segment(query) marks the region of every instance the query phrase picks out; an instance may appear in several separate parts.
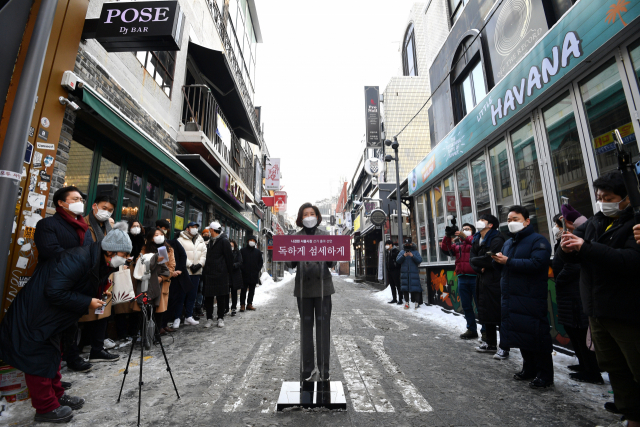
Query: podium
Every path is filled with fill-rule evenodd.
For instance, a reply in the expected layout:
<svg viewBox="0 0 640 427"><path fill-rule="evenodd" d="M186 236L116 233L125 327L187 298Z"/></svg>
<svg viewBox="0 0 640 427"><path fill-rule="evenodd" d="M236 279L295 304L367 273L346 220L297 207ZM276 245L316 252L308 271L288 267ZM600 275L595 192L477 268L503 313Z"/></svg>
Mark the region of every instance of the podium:
<svg viewBox="0 0 640 427"><path fill-rule="evenodd" d="M309 361L307 356L307 370L303 369L304 364L305 342L307 346L306 351L311 351L309 347L314 337L304 336L304 328L302 323L305 319L304 304L299 304L300 316L300 381L283 381L276 407L277 411L295 407L310 408L326 408L332 410L347 409L346 398L343 385L340 381L330 381L328 375L329 362L325 363L325 352L328 359L328 349L323 346L327 339L324 325L325 321L330 323L330 313L325 320L324 283L324 274L328 269L327 262L332 262L350 260L350 236L314 235L285 235L273 237L273 261L280 262L298 262L298 269L296 275L296 283L299 279L299 291L301 302L305 297L304 271L319 271L315 278L320 280L320 291L321 299L319 303L320 314L318 314L318 307L314 305L315 314L311 314L315 325L316 342L320 346L315 348L316 356L314 360L315 368L310 375L309 370ZM319 320L323 325L319 327ZM322 377L327 374L327 378Z"/></svg>

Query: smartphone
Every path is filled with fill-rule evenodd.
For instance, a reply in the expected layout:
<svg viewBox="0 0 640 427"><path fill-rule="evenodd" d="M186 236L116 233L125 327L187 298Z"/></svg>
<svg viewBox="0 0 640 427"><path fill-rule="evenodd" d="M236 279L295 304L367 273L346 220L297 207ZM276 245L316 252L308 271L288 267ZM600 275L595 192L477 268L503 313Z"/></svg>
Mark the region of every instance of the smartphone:
<svg viewBox="0 0 640 427"><path fill-rule="evenodd" d="M561 196L561 201L562 205L567 205L569 204L569 200L568 197ZM565 233L567 232L567 228L565 220L563 215L561 222L562 222L562 225L563 233Z"/></svg>
<svg viewBox="0 0 640 427"><path fill-rule="evenodd" d="M495 255L493 252L489 251L485 253L487 254L486 255L491 257Z"/></svg>

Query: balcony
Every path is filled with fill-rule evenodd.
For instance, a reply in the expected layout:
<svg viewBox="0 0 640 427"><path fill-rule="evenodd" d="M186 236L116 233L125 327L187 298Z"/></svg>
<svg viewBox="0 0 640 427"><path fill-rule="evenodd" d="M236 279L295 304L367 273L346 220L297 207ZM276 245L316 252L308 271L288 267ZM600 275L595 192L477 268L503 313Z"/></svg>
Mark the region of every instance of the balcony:
<svg viewBox="0 0 640 427"><path fill-rule="evenodd" d="M178 141L186 151L192 154L198 154L218 172L221 167L230 172L234 173L240 181L247 196L253 199L255 181L254 176L254 160L253 155L247 148L242 146L241 141L228 126L229 122L222 111L208 86L204 85L191 85L182 87L183 103Z"/></svg>

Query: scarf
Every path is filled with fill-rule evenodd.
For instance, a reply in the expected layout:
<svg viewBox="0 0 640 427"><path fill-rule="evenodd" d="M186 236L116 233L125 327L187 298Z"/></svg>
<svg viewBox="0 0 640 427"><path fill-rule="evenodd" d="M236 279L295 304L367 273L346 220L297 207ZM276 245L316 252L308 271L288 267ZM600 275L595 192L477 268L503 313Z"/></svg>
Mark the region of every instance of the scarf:
<svg viewBox="0 0 640 427"><path fill-rule="evenodd" d="M86 232L88 230L88 226L80 215L75 217L60 206L56 206L56 211L62 218L74 228L78 236L79 242L79 246L83 245Z"/></svg>
<svg viewBox="0 0 640 427"><path fill-rule="evenodd" d="M111 223L107 220L103 222L105 228L105 232L103 234L102 228L99 221L95 217L91 211L88 216L91 227L95 234L96 238L96 242L101 242L109 231L111 231Z"/></svg>

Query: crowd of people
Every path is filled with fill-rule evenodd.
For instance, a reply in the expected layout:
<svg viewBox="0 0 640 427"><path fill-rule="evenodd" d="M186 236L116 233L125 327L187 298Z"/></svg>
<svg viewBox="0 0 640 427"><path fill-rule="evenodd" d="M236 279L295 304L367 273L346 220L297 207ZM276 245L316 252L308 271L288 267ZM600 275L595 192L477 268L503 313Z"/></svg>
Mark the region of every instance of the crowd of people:
<svg viewBox="0 0 640 427"><path fill-rule="evenodd" d="M111 348L132 345L139 339L140 319L140 298L143 281L148 282L146 293L149 302L154 308L155 340L168 333L175 333L182 325L197 326L203 316L203 328L224 327L225 315L236 316L240 292L239 312L254 311L253 298L263 267L263 259L256 236L249 236L244 247L229 239L217 221L202 229L200 224L191 221L172 241L167 239L171 226L167 220L158 220L154 226L145 229L139 221L114 223L111 217L118 204L109 196L97 196L88 215L83 217L85 210L83 195L77 187L64 187L53 195L56 214L37 223L34 240L38 253L38 265L33 275L11 304L0 326L0 360L24 372L37 422L66 422L72 419L73 411L81 408L86 400L65 393L73 384L62 381L61 364L64 359L69 370L79 372L90 372L94 363L118 361L119 355L109 352ZM136 300L112 305L114 274L124 270L130 274ZM116 341L107 337L108 322L114 319L117 333ZM88 359L82 358L80 349L86 344L90 347ZM214 305L217 309L214 323Z"/></svg>
<svg viewBox="0 0 640 427"><path fill-rule="evenodd" d="M594 180L598 212L589 219L566 203L554 218L553 244L536 231L526 207L517 205L509 207L506 236L500 231L498 218L490 214L481 215L476 224L462 224L462 229L449 225L439 247L446 255L454 258L460 301L465 316L467 330L459 337L463 339L478 338L475 307L477 311L477 322L482 325L480 344L475 351L493 354L495 359L507 359L511 348L519 348L523 359L522 369L513 375L514 380L527 381L532 389L544 389L554 385L553 349L548 314L548 277L551 268L555 282L558 319L571 341L578 363L569 367L571 380L601 385L605 383L600 372L607 372L614 395L614 402L605 403L605 410L623 415L630 427L640 427L640 313L635 306L640 299L638 268L640 264L640 225L636 225L634 213L620 172L612 172ZM402 251L391 241L386 242L387 255L386 266L393 299L389 302L402 304L402 297L408 310L410 293L412 301L418 301L422 292L418 273L421 257L411 239L406 239Z"/></svg>

